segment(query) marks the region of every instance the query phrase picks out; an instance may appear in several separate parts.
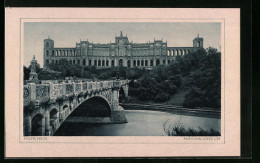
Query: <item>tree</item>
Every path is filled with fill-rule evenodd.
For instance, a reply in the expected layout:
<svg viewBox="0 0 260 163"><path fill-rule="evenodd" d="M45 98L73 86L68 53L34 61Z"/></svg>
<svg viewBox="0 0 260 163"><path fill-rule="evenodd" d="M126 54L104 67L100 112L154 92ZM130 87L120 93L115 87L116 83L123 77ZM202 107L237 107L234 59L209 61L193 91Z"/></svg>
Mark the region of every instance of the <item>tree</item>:
<svg viewBox="0 0 260 163"><path fill-rule="evenodd" d="M187 84L191 86L191 89L187 94L184 104L187 107L205 106L210 107L220 107L221 103L221 53L219 52L215 49L210 48L205 50L206 54L202 58L201 56L198 62L197 61L197 66L190 70L189 77L189 81Z"/></svg>
<svg viewBox="0 0 260 163"><path fill-rule="evenodd" d="M185 107L189 107L191 108L204 106L204 99L205 93L198 88L197 87L193 87L193 89L192 87L186 95L185 94L185 99L183 105Z"/></svg>
<svg viewBox="0 0 260 163"><path fill-rule="evenodd" d="M29 80L29 78L31 70L25 66L23 66L24 74L24 80Z"/></svg>
<svg viewBox="0 0 260 163"><path fill-rule="evenodd" d="M158 93L158 85L157 81L153 78L150 77L152 76L148 73L146 73L139 79L137 81L134 86L134 91L131 92L133 92L137 95L139 100L144 101L150 100L154 100L155 97ZM133 89L130 86L129 90Z"/></svg>
<svg viewBox="0 0 260 163"><path fill-rule="evenodd" d="M62 73L50 70L42 70L39 74L38 72L38 76L39 80L55 80L64 79L64 75L63 77Z"/></svg>
<svg viewBox="0 0 260 163"><path fill-rule="evenodd" d="M201 49L196 50L196 51L183 56L181 60L181 58L178 58L178 62L181 64L179 64L180 66L180 70L183 76L188 76L190 73L190 71L195 69L199 68L200 64L200 63L204 58L205 56L206 58L207 54L206 50L201 48Z"/></svg>
<svg viewBox="0 0 260 163"><path fill-rule="evenodd" d="M153 76L156 80L158 82L163 81L168 79L168 76L167 69L164 65L160 65L156 67L155 68L152 72Z"/></svg>

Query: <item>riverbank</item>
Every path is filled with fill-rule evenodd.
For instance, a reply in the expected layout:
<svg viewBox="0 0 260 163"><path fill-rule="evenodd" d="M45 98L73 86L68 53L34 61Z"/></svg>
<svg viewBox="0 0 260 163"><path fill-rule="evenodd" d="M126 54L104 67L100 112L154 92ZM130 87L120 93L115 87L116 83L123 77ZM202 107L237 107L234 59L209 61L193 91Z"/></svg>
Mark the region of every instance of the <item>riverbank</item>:
<svg viewBox="0 0 260 163"><path fill-rule="evenodd" d="M159 102L159 103L152 100L147 101L143 102L145 101L141 101L137 98L139 97L133 96L129 96L128 101L128 103L142 104L146 103L144 104L158 104L169 105L173 105L182 106L185 99L185 96L188 90L188 89L183 88L179 88L175 91L177 92L173 95L170 95L167 101L161 102Z"/></svg>
<svg viewBox="0 0 260 163"><path fill-rule="evenodd" d="M124 103L120 103L121 106L126 110L148 110L165 112L175 114L192 116L203 117L212 118L216 118L220 119L221 117L221 113L220 109L218 110L217 110L210 108L198 108L194 109L188 108L184 108L181 106L170 105L160 104L134 104Z"/></svg>

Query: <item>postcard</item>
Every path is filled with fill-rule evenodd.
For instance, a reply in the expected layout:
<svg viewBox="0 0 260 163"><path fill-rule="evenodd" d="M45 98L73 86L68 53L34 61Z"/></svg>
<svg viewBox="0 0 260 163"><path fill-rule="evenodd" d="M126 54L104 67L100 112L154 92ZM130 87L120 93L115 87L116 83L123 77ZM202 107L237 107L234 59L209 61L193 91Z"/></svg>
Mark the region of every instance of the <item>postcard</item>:
<svg viewBox="0 0 260 163"><path fill-rule="evenodd" d="M146 8L6 8L5 53L5 146L5 154L6 158L21 157L171 157L236 156L240 156L240 9Z"/></svg>

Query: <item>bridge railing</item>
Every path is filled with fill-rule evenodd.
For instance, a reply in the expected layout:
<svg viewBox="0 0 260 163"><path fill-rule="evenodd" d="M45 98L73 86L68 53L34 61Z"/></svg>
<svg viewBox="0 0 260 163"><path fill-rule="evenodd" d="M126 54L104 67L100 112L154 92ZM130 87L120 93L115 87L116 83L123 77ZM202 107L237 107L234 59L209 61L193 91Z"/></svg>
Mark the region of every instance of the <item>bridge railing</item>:
<svg viewBox="0 0 260 163"><path fill-rule="evenodd" d="M101 81L99 83L100 85L100 89L103 89L103 81Z"/></svg>
<svg viewBox="0 0 260 163"><path fill-rule="evenodd" d="M120 87L120 86L128 83L130 81L126 80L106 80L108 81L90 82L86 81L86 82L79 81L75 82L71 82L65 83L66 82L58 83L54 84L53 82L49 81L44 81L43 84L28 83L28 84L23 86L23 99L24 107L25 107L29 106L31 102L42 103L48 102L50 99L55 100L59 99L60 98L66 98L73 95L87 92L88 91L94 91L104 89L110 89L114 87Z"/></svg>
<svg viewBox="0 0 260 163"><path fill-rule="evenodd" d="M79 83L73 83L73 89L74 87L73 93L75 94L77 94L81 93L82 89L82 83L81 82Z"/></svg>
<svg viewBox="0 0 260 163"><path fill-rule="evenodd" d="M87 82L87 88L90 92L92 89L92 82Z"/></svg>
<svg viewBox="0 0 260 163"><path fill-rule="evenodd" d="M96 82L92 82L92 90L96 90Z"/></svg>
<svg viewBox="0 0 260 163"><path fill-rule="evenodd" d="M113 81L108 81L108 88L112 88L113 84Z"/></svg>
<svg viewBox="0 0 260 163"><path fill-rule="evenodd" d="M49 84L37 84L36 87L36 101L42 103L46 102L48 101L50 97L50 92L49 94L50 89Z"/></svg>
<svg viewBox="0 0 260 163"><path fill-rule="evenodd" d="M104 81L103 84L103 88L108 89L108 81Z"/></svg>
<svg viewBox="0 0 260 163"><path fill-rule="evenodd" d="M82 85L82 91L85 93L88 89L87 90L88 86L87 88L88 84L87 82L83 82Z"/></svg>
<svg viewBox="0 0 260 163"><path fill-rule="evenodd" d="M62 98L63 96L63 84L55 84L49 83L50 85L50 98L53 99Z"/></svg>
<svg viewBox="0 0 260 163"><path fill-rule="evenodd" d="M24 85L23 90L23 99L24 107L26 107L30 104L31 100L31 89L29 85Z"/></svg>
<svg viewBox="0 0 260 163"><path fill-rule="evenodd" d="M122 85L120 80L117 81L116 79L114 82L113 80L113 87L120 87Z"/></svg>
<svg viewBox="0 0 260 163"><path fill-rule="evenodd" d="M74 84L72 83L63 83L63 95L65 96L69 96L73 95L74 91Z"/></svg>
<svg viewBox="0 0 260 163"><path fill-rule="evenodd" d="M96 82L96 90L99 90L100 88L100 82Z"/></svg>

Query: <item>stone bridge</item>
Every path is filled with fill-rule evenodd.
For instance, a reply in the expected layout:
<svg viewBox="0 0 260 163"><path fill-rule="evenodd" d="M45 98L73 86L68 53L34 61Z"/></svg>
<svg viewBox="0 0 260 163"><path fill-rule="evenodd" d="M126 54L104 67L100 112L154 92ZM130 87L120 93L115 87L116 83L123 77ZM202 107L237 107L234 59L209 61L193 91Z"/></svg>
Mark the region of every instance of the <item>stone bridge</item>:
<svg viewBox="0 0 260 163"><path fill-rule="evenodd" d="M29 83L24 86L23 105L24 103L23 120L24 136L50 136L55 133L65 120L68 121L94 123L126 123L127 121L124 113L124 109L119 105L119 101L127 99L128 95L128 80L112 80L108 81L91 82L85 81L65 81L59 82L45 81L41 81L41 84Z"/></svg>

